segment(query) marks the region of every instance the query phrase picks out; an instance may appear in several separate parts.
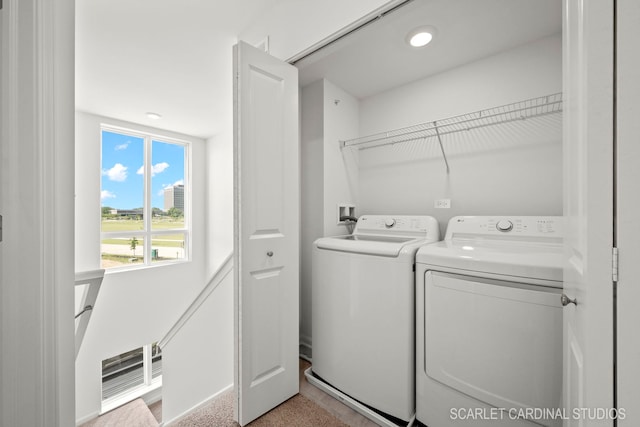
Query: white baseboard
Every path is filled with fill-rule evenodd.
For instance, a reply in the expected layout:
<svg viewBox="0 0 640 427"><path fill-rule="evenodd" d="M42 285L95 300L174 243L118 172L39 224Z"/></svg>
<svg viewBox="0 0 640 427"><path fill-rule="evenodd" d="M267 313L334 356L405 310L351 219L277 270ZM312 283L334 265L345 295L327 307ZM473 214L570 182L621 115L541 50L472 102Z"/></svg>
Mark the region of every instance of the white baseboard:
<svg viewBox="0 0 640 427"><path fill-rule="evenodd" d="M82 418L76 420L76 426L79 426L98 417L99 417L100 414L99 411L97 411L93 413L85 416Z"/></svg>
<svg viewBox="0 0 640 427"><path fill-rule="evenodd" d="M301 333L299 336L299 345L307 348L311 348L312 346L312 339L310 336Z"/></svg>
<svg viewBox="0 0 640 427"><path fill-rule="evenodd" d="M142 398L147 406L151 406L150 405L159 401L162 400L162 389L160 386L160 388L152 390L152 391L142 396Z"/></svg>
<svg viewBox="0 0 640 427"><path fill-rule="evenodd" d="M181 420L185 418L189 415L210 403L213 400L223 393L233 388L234 384L232 383L218 392L199 403L195 405L181 414L166 422L163 421L160 425L162 427L168 426Z"/></svg>
<svg viewBox="0 0 640 427"><path fill-rule="evenodd" d="M312 362L312 348L311 337L304 334L299 334L299 356L308 362Z"/></svg>

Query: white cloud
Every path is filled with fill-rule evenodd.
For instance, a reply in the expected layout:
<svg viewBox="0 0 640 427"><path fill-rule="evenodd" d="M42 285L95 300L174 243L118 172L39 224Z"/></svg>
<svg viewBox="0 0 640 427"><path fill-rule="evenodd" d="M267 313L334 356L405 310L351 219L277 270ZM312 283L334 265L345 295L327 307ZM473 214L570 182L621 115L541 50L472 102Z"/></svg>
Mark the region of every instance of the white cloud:
<svg viewBox="0 0 640 427"><path fill-rule="evenodd" d="M127 177L127 167L117 162L112 168L102 172L112 181L120 182L124 182Z"/></svg>
<svg viewBox="0 0 640 427"><path fill-rule="evenodd" d="M163 162L152 166L152 176L154 175L162 172L169 167L169 164L165 162Z"/></svg>
<svg viewBox="0 0 640 427"><path fill-rule="evenodd" d="M130 144L130 141L126 141L128 142L115 146L115 150L118 151L127 149L129 144Z"/></svg>
<svg viewBox="0 0 640 427"><path fill-rule="evenodd" d="M169 167L169 164L165 162L161 162L156 164L152 166L152 176L154 176L162 172ZM140 175L144 175L144 166L141 166L137 171L136 173Z"/></svg>
<svg viewBox="0 0 640 427"><path fill-rule="evenodd" d="M116 198L116 195L113 193L107 190L102 190L101 193L101 200L104 200L110 198Z"/></svg>

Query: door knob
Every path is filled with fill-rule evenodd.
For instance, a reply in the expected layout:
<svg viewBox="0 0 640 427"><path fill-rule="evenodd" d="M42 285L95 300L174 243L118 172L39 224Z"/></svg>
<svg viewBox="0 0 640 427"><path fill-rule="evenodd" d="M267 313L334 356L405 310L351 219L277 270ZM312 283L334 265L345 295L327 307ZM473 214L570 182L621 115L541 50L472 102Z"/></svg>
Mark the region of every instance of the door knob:
<svg viewBox="0 0 640 427"><path fill-rule="evenodd" d="M561 302L563 306L566 306L570 304L573 304L577 306L577 300L575 299L570 299L567 295L563 293L561 296Z"/></svg>
<svg viewBox="0 0 640 427"><path fill-rule="evenodd" d="M265 254L267 254L267 256L271 257L275 254L271 251L269 251Z"/></svg>

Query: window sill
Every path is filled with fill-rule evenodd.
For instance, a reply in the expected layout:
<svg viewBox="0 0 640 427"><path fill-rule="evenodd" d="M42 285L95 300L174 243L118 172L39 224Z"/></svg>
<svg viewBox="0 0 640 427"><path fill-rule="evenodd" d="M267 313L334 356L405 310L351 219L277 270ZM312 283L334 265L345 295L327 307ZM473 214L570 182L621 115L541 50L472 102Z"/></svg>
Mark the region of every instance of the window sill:
<svg viewBox="0 0 640 427"><path fill-rule="evenodd" d="M101 415L119 407L162 387L162 376L158 376L150 385L141 385L114 397L103 401L100 413Z"/></svg>
<svg viewBox="0 0 640 427"><path fill-rule="evenodd" d="M192 261L189 259L179 259L181 260L159 262L151 264L143 264L129 265L121 267L113 267L105 270L105 275L108 275L116 273L121 273L151 269L179 265L189 263Z"/></svg>

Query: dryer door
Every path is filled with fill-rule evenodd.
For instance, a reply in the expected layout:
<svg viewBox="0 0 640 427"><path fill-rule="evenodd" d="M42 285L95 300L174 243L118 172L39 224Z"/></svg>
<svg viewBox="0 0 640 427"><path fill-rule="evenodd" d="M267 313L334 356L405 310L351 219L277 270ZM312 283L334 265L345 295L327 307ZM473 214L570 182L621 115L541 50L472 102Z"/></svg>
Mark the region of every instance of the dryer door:
<svg viewBox="0 0 640 427"><path fill-rule="evenodd" d="M432 271L425 271L425 369L428 376L454 389L495 407L518 410L526 408L559 408L561 404L562 376L562 313L558 289L499 280Z"/></svg>

